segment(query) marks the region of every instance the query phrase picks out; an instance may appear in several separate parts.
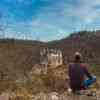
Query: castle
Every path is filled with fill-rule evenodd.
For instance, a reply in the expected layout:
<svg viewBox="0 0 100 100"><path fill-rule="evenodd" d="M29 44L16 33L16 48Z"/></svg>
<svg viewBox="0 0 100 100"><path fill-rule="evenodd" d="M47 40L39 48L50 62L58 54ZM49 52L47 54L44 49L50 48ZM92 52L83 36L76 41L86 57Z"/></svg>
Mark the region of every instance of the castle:
<svg viewBox="0 0 100 100"><path fill-rule="evenodd" d="M53 49L45 48L41 50L40 53L40 64L48 66L51 66L56 67L63 64L63 58L62 51L57 49Z"/></svg>

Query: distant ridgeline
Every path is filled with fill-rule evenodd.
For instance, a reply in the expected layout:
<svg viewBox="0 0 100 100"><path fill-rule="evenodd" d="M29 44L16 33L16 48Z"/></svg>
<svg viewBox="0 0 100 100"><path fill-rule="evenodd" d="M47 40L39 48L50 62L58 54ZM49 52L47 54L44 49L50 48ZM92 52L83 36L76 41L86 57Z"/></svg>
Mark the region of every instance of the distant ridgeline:
<svg viewBox="0 0 100 100"><path fill-rule="evenodd" d="M96 37L100 36L100 31L79 31L81 32L73 33L68 37L74 38L77 37L81 37L82 39L82 37L86 38L90 38L94 36L95 37Z"/></svg>
<svg viewBox="0 0 100 100"><path fill-rule="evenodd" d="M91 32L83 31L82 32L74 33L68 37L65 38L60 40L48 42L32 41L23 40L7 39L0 39L0 62L2 70L5 68L4 70L10 66L12 69L18 68L16 69L21 70L25 69L26 71L30 70L33 65L38 63L47 65L51 66L58 66L64 63L68 64L68 63L73 61L73 57L75 52L78 51L82 53L83 57L83 61L91 63L100 64L100 31Z"/></svg>

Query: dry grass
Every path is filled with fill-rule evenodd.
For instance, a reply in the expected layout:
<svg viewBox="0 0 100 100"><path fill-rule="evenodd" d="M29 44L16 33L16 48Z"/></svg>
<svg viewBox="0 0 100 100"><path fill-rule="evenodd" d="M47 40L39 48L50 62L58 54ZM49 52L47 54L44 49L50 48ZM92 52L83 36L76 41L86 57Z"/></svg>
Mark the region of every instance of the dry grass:
<svg viewBox="0 0 100 100"><path fill-rule="evenodd" d="M68 99L69 100L74 100L75 98L79 98L75 100L93 100L89 98L84 96L79 97L79 96L74 97L66 95L68 94L66 93L65 92L64 84L66 77L67 79L67 65L63 65L53 69L49 68L47 74L45 75L42 73L39 75L34 74L34 73L30 75L30 72L34 64L34 63L39 62L39 49L44 46L43 44L35 42L16 41L11 41L7 40L9 41L0 41L0 94L3 92L7 91L11 91L12 94L13 92L13 96L11 100L33 100L28 98L32 96L35 98L41 98L39 99L32 99L35 100L48 100L49 97L50 99L50 94L54 91L58 93L60 99L58 100L64 100ZM94 65L96 64L92 65L91 66L90 68L91 72L92 72L98 76L99 79L100 73L100 69L99 65ZM62 41L62 45L57 47L59 47L64 49L64 55L67 55L68 52L68 55L72 47L69 46L69 50L67 46L63 47L61 47L64 46ZM48 99L42 99L46 97ZM70 50L69 51L69 52L66 51ZM54 46L55 48L55 45ZM62 99L63 98L65 99Z"/></svg>
<svg viewBox="0 0 100 100"><path fill-rule="evenodd" d="M42 74L44 73L38 74L37 75L31 72L31 74L29 73L28 72L27 77L20 77L22 78L15 80L17 81L11 82L14 84L9 85L9 86L6 91L9 92L10 98L10 100L96 100L96 97L92 97L84 96L83 94L83 96L68 94L64 88L64 83L67 76L67 70L66 72L67 66L63 65L53 69L49 68L48 67L48 71L46 75ZM99 89L97 92L99 96L100 94ZM54 96L57 99L53 99ZM4 91L6 90L1 90ZM5 87L5 84L4 85Z"/></svg>

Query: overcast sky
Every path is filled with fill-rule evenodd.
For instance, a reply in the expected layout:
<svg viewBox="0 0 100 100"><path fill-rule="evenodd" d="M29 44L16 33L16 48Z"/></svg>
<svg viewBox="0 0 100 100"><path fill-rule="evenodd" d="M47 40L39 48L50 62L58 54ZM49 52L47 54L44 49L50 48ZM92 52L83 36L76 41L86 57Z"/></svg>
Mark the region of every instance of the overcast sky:
<svg viewBox="0 0 100 100"><path fill-rule="evenodd" d="M78 31L86 29L87 30L100 29L100 0L0 0L0 28L3 32L4 33L0 32L0 33L5 34L6 37L25 39L23 38L27 37L27 39L39 39L45 41L60 39L67 36L71 33L75 31Z"/></svg>

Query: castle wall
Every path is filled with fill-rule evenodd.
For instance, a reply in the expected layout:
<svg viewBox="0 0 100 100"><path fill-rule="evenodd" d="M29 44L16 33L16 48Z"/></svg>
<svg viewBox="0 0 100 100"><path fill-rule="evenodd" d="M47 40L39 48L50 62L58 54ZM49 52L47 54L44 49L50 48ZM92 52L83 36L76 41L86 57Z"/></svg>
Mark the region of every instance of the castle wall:
<svg viewBox="0 0 100 100"><path fill-rule="evenodd" d="M51 66L55 66L55 67L63 64L63 59L62 52L60 50L52 49L42 49L44 50L40 51L41 57L40 63L43 64Z"/></svg>

